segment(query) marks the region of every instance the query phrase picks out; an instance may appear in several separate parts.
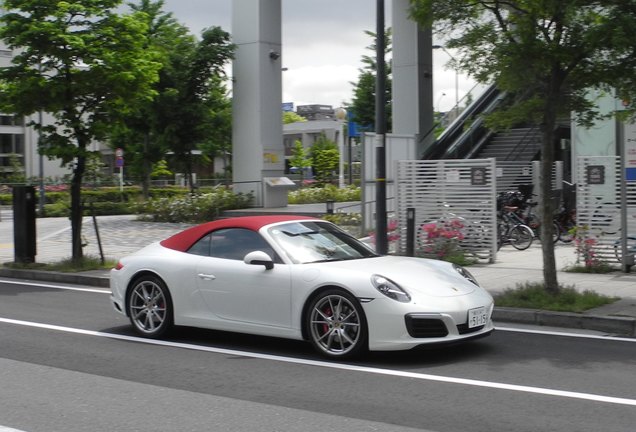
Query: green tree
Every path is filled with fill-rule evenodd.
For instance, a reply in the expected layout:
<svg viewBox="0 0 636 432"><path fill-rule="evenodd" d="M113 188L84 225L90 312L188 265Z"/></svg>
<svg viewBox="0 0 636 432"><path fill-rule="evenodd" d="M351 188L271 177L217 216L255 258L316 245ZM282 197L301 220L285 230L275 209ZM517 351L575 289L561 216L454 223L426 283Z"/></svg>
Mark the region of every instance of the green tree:
<svg viewBox="0 0 636 432"><path fill-rule="evenodd" d="M138 4L129 4L130 9L144 20L147 26L145 48L156 51L161 65L160 79L154 84L153 88L156 93L156 97L149 99L138 100L136 109L128 112L122 123L114 126L111 135L111 144L113 148L121 148L125 150L127 171L141 178L142 189L144 197L148 198L152 168L153 164L165 158L167 150L159 133L165 126L159 118L159 112L170 109L160 107L163 93L172 91L172 86L166 84L166 77L171 68L171 57L175 51L181 50L184 44L189 46L195 41L187 28L177 22L171 14L163 11L164 1L141 0Z"/></svg>
<svg viewBox="0 0 636 432"><path fill-rule="evenodd" d="M54 2L23 0L5 0L2 5L5 12L0 18L0 37L15 54L11 66L0 69L0 109L4 112L25 116L41 111L50 113L54 119L54 124L43 126L36 123L30 124L42 133L40 152L59 159L72 167L71 196L72 260L79 263L82 259L81 231L82 225L81 190L89 144L96 140L104 140L113 124L131 109L131 102L153 97L152 85L156 80L160 65L156 60L156 53L146 47L147 22L140 14L120 15L114 11L120 4L119 0L77 0L73 2Z"/></svg>
<svg viewBox="0 0 636 432"><path fill-rule="evenodd" d="M173 152L176 165L188 177L190 186L195 187L192 181L193 163L192 158L193 152L206 142L214 138L215 132L210 123L215 120L214 110L219 108L222 112L217 120L226 119L226 127L225 137L229 136L229 104L224 87L219 92L219 86L225 78L224 66L231 60L234 50L234 45L230 43L230 35L217 26L203 31L201 41L185 42L172 53L170 67L164 70L164 89L157 100L161 108L158 116L159 124L164 126L160 129L161 138L165 146Z"/></svg>
<svg viewBox="0 0 636 432"><path fill-rule="evenodd" d="M283 124L288 124L298 122L306 122L307 120L306 118L294 112L286 111L285 110L282 114L282 118Z"/></svg>
<svg viewBox="0 0 636 432"><path fill-rule="evenodd" d="M515 103L502 109L488 120L491 125L507 127L522 120L537 125L542 131L540 180L542 224L542 246L545 289L555 293L559 290L553 244L551 240L553 204L550 199L552 166L554 161L555 132L559 116L568 116L573 112L578 124L587 125L602 116L589 92L595 90L612 94L628 102L628 110L633 112L636 105L636 91L634 72L636 64L636 5L632 2L581 0L512 0L504 2L494 1L438 0L411 0L413 17L422 25L432 25L437 34L446 36L445 46L458 50L458 66L483 83L493 83L516 97Z"/></svg>
<svg viewBox="0 0 636 432"><path fill-rule="evenodd" d="M352 114L352 118L362 129L369 130L375 130L375 104L377 67L375 56L362 55L362 59L363 67L359 69L358 81L350 84L354 85L352 102L348 107ZM386 91L385 100L387 104L387 126L386 130L390 132L392 129L391 100L392 102L392 79L391 64L387 61L385 66L386 78ZM392 32L390 28L385 31L385 58L392 50L391 38ZM375 54L376 48L375 42L366 48ZM369 31L364 32L375 41L376 33Z"/></svg>
<svg viewBox="0 0 636 432"><path fill-rule="evenodd" d="M323 184L331 182L338 167L339 163L340 154L336 143L328 139L323 135L321 135L312 146L310 150L310 154L312 162L312 166L315 174L316 180L319 184Z"/></svg>
<svg viewBox="0 0 636 432"><path fill-rule="evenodd" d="M219 77L212 77L216 84L211 87L211 93L205 104L205 109L209 112L205 119L206 134L203 141L198 147L202 152L204 159L214 167L214 158L222 158L225 162L225 175L230 174L227 172L229 164L228 158L231 153L232 147L232 102L229 97L224 81Z"/></svg>
<svg viewBox="0 0 636 432"><path fill-rule="evenodd" d="M298 168L301 176L301 180L305 179L304 178L305 169L312 166L312 159L309 155L309 151L305 148L300 140L296 140L294 143L294 146L292 150L292 156L289 160L290 166Z"/></svg>

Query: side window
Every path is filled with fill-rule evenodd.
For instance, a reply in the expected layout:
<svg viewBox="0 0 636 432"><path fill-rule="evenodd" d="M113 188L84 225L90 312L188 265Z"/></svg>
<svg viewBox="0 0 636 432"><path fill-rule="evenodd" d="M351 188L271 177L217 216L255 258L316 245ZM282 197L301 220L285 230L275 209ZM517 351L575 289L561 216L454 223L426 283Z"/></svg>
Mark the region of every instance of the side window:
<svg viewBox="0 0 636 432"><path fill-rule="evenodd" d="M211 235L209 234L202 238L189 248L187 252L192 254L204 256L210 256Z"/></svg>
<svg viewBox="0 0 636 432"><path fill-rule="evenodd" d="M279 262L274 251L264 239L257 233L251 230L235 228L217 230L207 235L194 244L188 251L193 254L227 259L242 260L247 253L257 250L263 251L267 253L277 262Z"/></svg>

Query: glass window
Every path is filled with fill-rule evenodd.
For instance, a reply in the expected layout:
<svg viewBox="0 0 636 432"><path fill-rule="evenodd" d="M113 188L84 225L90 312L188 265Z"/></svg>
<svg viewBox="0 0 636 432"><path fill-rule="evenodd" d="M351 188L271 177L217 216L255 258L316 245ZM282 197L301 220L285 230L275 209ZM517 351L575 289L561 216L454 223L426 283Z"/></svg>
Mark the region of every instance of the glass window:
<svg viewBox="0 0 636 432"><path fill-rule="evenodd" d="M303 263L357 259L377 256L377 254L362 243L334 225L326 222L294 222L273 227L268 231L286 253L290 260L295 263Z"/></svg>
<svg viewBox="0 0 636 432"><path fill-rule="evenodd" d="M256 232L250 230L237 228L229 228L215 231L207 235L194 244L188 251L188 253L219 258L239 260L243 260L246 254L253 251L261 251L265 252L276 262L280 262L275 252L267 242Z"/></svg>

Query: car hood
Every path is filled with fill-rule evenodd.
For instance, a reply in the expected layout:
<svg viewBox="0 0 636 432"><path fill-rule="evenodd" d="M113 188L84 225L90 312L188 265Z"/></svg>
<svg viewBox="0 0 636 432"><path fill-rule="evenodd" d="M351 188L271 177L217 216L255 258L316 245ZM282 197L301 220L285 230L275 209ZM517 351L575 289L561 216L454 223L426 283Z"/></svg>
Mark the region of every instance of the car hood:
<svg viewBox="0 0 636 432"><path fill-rule="evenodd" d="M367 275L378 274L391 280L412 293L417 293L428 296L439 297L451 297L469 294L480 288L462 276L454 269L452 264L444 261L413 257L391 256L383 256L381 257L323 263L333 269L337 268L350 271L358 271Z"/></svg>

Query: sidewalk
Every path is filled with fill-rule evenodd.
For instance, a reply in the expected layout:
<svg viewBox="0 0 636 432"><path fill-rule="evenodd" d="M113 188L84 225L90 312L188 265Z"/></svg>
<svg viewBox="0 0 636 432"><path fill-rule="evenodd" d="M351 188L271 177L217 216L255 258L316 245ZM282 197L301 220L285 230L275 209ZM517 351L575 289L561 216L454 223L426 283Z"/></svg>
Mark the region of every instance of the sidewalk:
<svg viewBox="0 0 636 432"><path fill-rule="evenodd" d="M589 290L622 299L616 303L581 314L570 314L500 308L495 309L494 319L499 322L517 322L539 325L591 329L613 334L636 336L636 273L589 274L565 272L565 268L577 262L574 246L558 243L555 249L559 282L563 285L572 285L579 291ZM101 216L96 219L103 253L106 260L116 260L120 257L129 254L154 241L161 240L191 225L185 224L157 223L137 221L135 216ZM539 282L543 280L541 247L537 242L527 250L521 252L507 245L499 251L495 264L478 264L470 267L470 271L487 290L494 294L527 282ZM57 262L69 257L71 253L71 238L70 221L66 218L37 219L37 249L36 262L46 263ZM108 287L108 271L96 271L68 274L0 269L0 277L14 277ZM13 233L13 220L4 209L0 223L0 262L12 262L14 258ZM84 219L83 232L86 244L84 254L99 257L100 251L92 218ZM281 212L296 212L304 214L324 213L324 205L290 206L280 209L270 209L270 213Z"/></svg>

